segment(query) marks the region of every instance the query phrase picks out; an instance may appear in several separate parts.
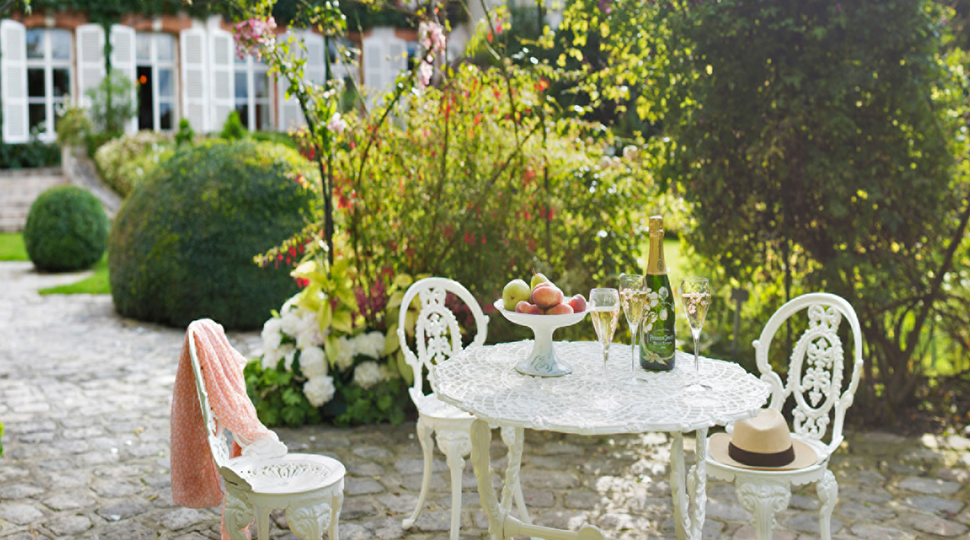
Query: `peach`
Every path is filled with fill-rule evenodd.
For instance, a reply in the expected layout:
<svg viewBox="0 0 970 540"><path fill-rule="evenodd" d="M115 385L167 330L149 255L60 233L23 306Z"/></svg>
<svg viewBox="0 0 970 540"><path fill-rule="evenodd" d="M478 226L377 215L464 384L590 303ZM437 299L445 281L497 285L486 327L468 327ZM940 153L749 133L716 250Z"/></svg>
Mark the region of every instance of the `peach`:
<svg viewBox="0 0 970 540"><path fill-rule="evenodd" d="M526 301L519 301L515 308L515 312L519 313L532 314L542 314L542 310L534 304L530 303Z"/></svg>
<svg viewBox="0 0 970 540"><path fill-rule="evenodd" d="M565 303L561 303L552 307L543 312L547 315L555 315L570 314L575 313L573 309L570 305Z"/></svg>
<svg viewBox="0 0 970 540"><path fill-rule="evenodd" d="M576 294L567 302L572 308L574 313L579 313L584 312L587 308L587 303L585 298L580 294Z"/></svg>
<svg viewBox="0 0 970 540"><path fill-rule="evenodd" d="M532 292L531 301L541 309L546 310L552 307L563 303L564 296L561 290L552 285L550 286L541 285L536 287Z"/></svg>

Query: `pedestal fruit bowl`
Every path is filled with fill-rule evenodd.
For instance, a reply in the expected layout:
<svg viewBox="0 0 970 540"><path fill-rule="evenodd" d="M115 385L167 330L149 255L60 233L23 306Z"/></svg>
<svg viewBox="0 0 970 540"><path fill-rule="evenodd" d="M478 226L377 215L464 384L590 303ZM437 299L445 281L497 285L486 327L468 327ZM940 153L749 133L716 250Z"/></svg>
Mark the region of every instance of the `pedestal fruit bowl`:
<svg viewBox="0 0 970 540"><path fill-rule="evenodd" d="M585 317L588 310L576 313L553 315L520 313L504 309L503 300L499 299L494 303L494 307L510 322L531 328L535 337L533 349L527 357L518 363L515 367L518 372L527 375L543 377L553 377L566 375L572 372L572 368L560 360L556 354L552 339L554 331L558 328L569 326L577 323Z"/></svg>

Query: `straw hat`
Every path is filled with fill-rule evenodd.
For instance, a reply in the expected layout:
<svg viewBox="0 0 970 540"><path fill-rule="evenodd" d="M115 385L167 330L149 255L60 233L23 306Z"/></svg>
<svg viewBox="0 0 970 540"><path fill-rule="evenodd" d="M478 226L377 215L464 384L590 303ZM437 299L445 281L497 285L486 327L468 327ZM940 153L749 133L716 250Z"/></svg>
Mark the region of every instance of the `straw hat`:
<svg viewBox="0 0 970 540"><path fill-rule="evenodd" d="M812 447L800 441L792 440L787 423L779 411L772 409L762 409L756 417L738 421L734 425L733 434L721 433L713 435L709 442L709 453L714 460L727 465L748 469L767 470L795 470L814 465L818 459L818 454Z"/></svg>

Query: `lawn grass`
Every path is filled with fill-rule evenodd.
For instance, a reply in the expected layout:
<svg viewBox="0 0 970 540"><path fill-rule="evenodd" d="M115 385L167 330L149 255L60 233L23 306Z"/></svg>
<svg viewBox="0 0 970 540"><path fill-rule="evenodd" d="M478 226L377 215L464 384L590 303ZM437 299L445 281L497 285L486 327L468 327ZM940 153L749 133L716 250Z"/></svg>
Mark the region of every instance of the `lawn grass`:
<svg viewBox="0 0 970 540"><path fill-rule="evenodd" d="M24 245L23 238L21 233L0 233L0 261L28 261L29 259Z"/></svg>
<svg viewBox="0 0 970 540"><path fill-rule="evenodd" d="M93 267L94 275L74 283L41 289L37 292L42 295L61 294L110 294L110 289L107 260L107 254L105 253L99 262Z"/></svg>

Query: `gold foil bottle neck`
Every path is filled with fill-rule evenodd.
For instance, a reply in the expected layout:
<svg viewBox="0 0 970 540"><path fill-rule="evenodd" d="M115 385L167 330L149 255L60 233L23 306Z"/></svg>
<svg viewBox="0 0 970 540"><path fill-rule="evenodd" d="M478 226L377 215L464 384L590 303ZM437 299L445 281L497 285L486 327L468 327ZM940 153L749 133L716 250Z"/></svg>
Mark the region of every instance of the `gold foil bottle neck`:
<svg viewBox="0 0 970 540"><path fill-rule="evenodd" d="M663 216L651 216L649 219L649 230L650 234L662 234L664 230L663 225Z"/></svg>

